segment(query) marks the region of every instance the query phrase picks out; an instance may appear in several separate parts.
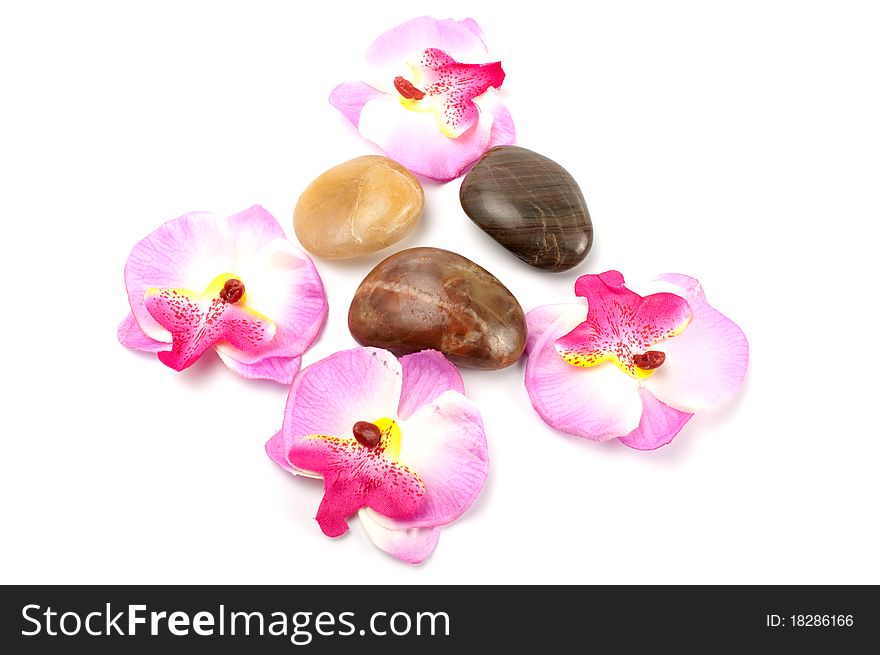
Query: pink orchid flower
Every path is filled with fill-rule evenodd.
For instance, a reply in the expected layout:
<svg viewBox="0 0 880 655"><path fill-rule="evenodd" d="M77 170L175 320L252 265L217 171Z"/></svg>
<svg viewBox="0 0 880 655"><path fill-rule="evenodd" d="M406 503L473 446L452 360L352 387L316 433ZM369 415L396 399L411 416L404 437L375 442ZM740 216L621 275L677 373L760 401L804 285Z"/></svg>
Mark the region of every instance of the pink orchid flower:
<svg viewBox="0 0 880 655"><path fill-rule="evenodd" d="M575 291L581 302L544 306L529 312L526 317L528 333L525 385L533 405L544 421L558 430L598 441L618 438L627 446L641 450L653 450L670 442L695 412L713 410L731 399L742 385L748 362L748 341L738 326L708 304L698 280L679 274L660 275L652 284L656 292L642 297L624 286L624 277L616 270L597 275L585 275L576 280Z"/></svg>
<svg viewBox="0 0 880 655"><path fill-rule="evenodd" d="M315 518L325 535L336 538L348 530L347 518L357 513L370 540L380 549L404 561L418 564L434 551L441 527L457 519L471 506L482 488L488 472L487 446L480 415L475 405L463 395L463 384L457 369L436 351L424 351L397 359L388 351L375 348L360 348L339 352L300 371L291 388L282 429L269 440L265 448L271 458L290 473L324 479L324 495Z"/></svg>
<svg viewBox="0 0 880 655"><path fill-rule="evenodd" d="M302 353L310 347L323 327L327 314L327 302L322 283L311 259L286 238L276 219L259 205L224 219L205 213L190 213L166 223L134 246L125 266L125 281L131 312L118 328L119 342L132 349L157 353L160 361L178 372L192 365L211 347L228 367L247 378L269 379L289 385L300 366Z"/></svg>
<svg viewBox="0 0 880 655"><path fill-rule="evenodd" d="M359 130L363 137L378 145L387 155L415 173L440 182L446 182L460 176L490 147L514 143L515 132L511 116L496 92L506 76L499 62L485 62L487 50L481 29L473 19L458 21L423 17L406 22L381 35L368 49L366 58L371 71L369 81L344 82L331 91L330 102Z"/></svg>

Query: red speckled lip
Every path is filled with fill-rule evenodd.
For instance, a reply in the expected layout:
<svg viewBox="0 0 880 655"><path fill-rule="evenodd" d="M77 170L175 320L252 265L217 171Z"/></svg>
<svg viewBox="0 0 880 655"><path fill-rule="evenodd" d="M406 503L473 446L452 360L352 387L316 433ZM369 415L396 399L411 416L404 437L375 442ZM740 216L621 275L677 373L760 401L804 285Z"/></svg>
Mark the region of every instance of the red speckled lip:
<svg viewBox="0 0 880 655"><path fill-rule="evenodd" d="M312 435L295 443L288 456L294 466L322 474L325 482L325 492L316 517L323 532L330 537L340 536L348 530L346 518L364 507L368 507L391 519L406 519L412 517L422 504L425 494L425 486L420 477L406 465L391 459L387 453L396 425L393 420L387 428L380 431L377 443L371 447L361 443L360 439L340 438L334 436Z"/></svg>
<svg viewBox="0 0 880 655"><path fill-rule="evenodd" d="M660 366L665 358L665 354L651 349L656 345L682 332L687 326L691 317L691 308L684 298L671 293L658 293L643 297L625 287L623 277L618 271L611 271L598 275L585 275L578 280L575 287L576 294L587 299L588 309L586 320L556 342L556 349L567 363L587 368L609 360L633 377L644 377Z"/></svg>
<svg viewBox="0 0 880 655"><path fill-rule="evenodd" d="M275 325L270 319L237 303L244 296L244 285L234 278L227 281L216 295L195 293L185 289L156 289L148 292L144 302L147 310L154 319L172 334L172 350L160 352L158 356L163 363L176 370L183 370L192 364L209 348L221 341L225 341L245 353L257 353L270 342L275 333Z"/></svg>
<svg viewBox="0 0 880 655"><path fill-rule="evenodd" d="M499 61L486 64L475 64L459 63L444 51L434 48L425 49L418 69L424 91L430 100L435 103L435 112L441 125L441 129L447 136L458 137L479 121L479 111L473 99L481 96L491 87L500 88L506 76Z"/></svg>

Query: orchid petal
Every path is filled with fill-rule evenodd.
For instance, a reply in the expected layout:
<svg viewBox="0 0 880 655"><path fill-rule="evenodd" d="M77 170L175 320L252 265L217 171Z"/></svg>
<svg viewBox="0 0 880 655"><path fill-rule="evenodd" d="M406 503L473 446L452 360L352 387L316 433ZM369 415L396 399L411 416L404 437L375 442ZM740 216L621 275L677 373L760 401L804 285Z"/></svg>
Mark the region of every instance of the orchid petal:
<svg viewBox="0 0 880 655"><path fill-rule="evenodd" d="M449 19L439 20L426 16L410 20L380 35L368 49L366 55L368 63L381 69L407 62L414 63L418 62L427 46L438 48L446 52L459 61L481 62L485 57L487 52L479 26L471 19L460 21Z"/></svg>
<svg viewBox="0 0 880 655"><path fill-rule="evenodd" d="M485 40L483 31L475 20L471 18L466 18L458 21L458 22L469 29L483 42L485 48Z"/></svg>
<svg viewBox="0 0 880 655"><path fill-rule="evenodd" d="M486 440L479 411L471 401L456 391L447 391L427 405L423 406L410 417L400 423L401 435L400 462L417 472L425 486L424 502L415 514L409 517L397 517L399 525L407 527L428 527L447 524L461 516L474 501L481 490L488 474L488 456ZM391 516L381 511L384 516Z"/></svg>
<svg viewBox="0 0 880 655"><path fill-rule="evenodd" d="M285 447L282 432L280 429L268 440L265 446L265 450L267 454L273 461L286 470L293 472L295 471L288 459L289 448Z"/></svg>
<svg viewBox="0 0 880 655"><path fill-rule="evenodd" d="M243 377L249 379L265 379L288 385L292 382L301 365L301 357L265 357L252 364L243 363L235 359L218 348L218 355L225 365Z"/></svg>
<svg viewBox="0 0 880 655"><path fill-rule="evenodd" d="M658 400L646 388L640 387L639 392L643 408L639 426L627 435L620 437L621 443L638 450L653 450L669 443L690 419L694 414L679 411L666 405Z"/></svg>
<svg viewBox="0 0 880 655"><path fill-rule="evenodd" d="M691 412L715 409L729 401L742 385L748 367L749 349L748 342L742 330L732 321L709 305L698 280L682 275L671 274L658 277L661 282L668 284L690 304L693 315L689 326L683 333L663 344L666 359L663 365L643 383L663 403L685 412Z"/></svg>
<svg viewBox="0 0 880 655"><path fill-rule="evenodd" d="M283 430L279 430L269 439L265 445L265 450L267 454L274 462L287 471L293 474L316 479L321 479L321 475L317 473L300 469L293 465L290 461L288 455L291 447L285 445L285 440L283 434Z"/></svg>
<svg viewBox="0 0 880 655"><path fill-rule="evenodd" d="M261 358L298 356L304 352L322 330L327 314L327 302L323 285L312 260L287 239L276 219L259 205L227 218L235 251L235 273L245 281L249 307L268 316L276 323L277 331L270 348L261 354ZM245 353L226 348L227 354L241 362L251 364L258 360Z"/></svg>
<svg viewBox="0 0 880 655"><path fill-rule="evenodd" d="M267 348L256 353L243 350L232 344L219 344L217 349L235 360L247 364L253 364L265 358L299 356L313 343L322 329L326 320L328 307L323 285L312 260L287 239L276 239L265 245L256 252L246 255L240 253L237 259L235 272L243 281L247 289L248 307L272 319L276 326L276 332L274 338Z"/></svg>
<svg viewBox="0 0 880 655"><path fill-rule="evenodd" d="M594 440L605 440L629 434L638 427L642 411L642 404L637 393L638 381L608 363L586 368L571 365L565 362L556 350L556 340L568 333L587 318L587 304L570 304L560 310L560 314L534 342L526 364L525 385L534 408L546 423L559 430ZM532 320L536 326L546 325L549 309L545 308Z"/></svg>
<svg viewBox="0 0 880 655"><path fill-rule="evenodd" d="M450 139L439 130L433 113L414 111L405 108L396 97L388 95L368 101L362 109L359 128L363 136L377 145L390 157L415 173L440 182L446 182L459 176L477 160L487 148L494 118L491 113L481 112L477 123L458 138Z"/></svg>
<svg viewBox="0 0 880 655"><path fill-rule="evenodd" d="M400 528L392 529L385 526L392 520L384 519L382 524L376 521L377 514L371 509L365 508L357 512L369 540L377 547L396 558L408 563L417 564L425 560L435 549L440 535L440 528Z"/></svg>
<svg viewBox="0 0 880 655"><path fill-rule="evenodd" d="M129 312L125 319L121 322L117 330L117 337L121 344L131 349L146 352L157 352L170 349L171 343L156 340L149 337L143 332L131 312Z"/></svg>
<svg viewBox="0 0 880 655"><path fill-rule="evenodd" d="M165 223L135 245L126 263L125 270L125 281L132 313L136 321L146 336L159 341L171 343L171 333L159 324L149 313L143 302L145 294L152 288L179 288L202 291L220 274L233 269L235 256L227 225L208 213L194 212Z"/></svg>
<svg viewBox="0 0 880 655"><path fill-rule="evenodd" d="M489 113L493 118L487 150L502 145L512 145L516 139L516 133L513 120L508 109L501 101L497 91L490 89L483 95L474 99L481 113Z"/></svg>
<svg viewBox="0 0 880 655"><path fill-rule="evenodd" d="M359 126L362 109L367 102L381 97L386 94L363 82L354 81L343 83L334 88L329 97L329 102L347 118L355 127Z"/></svg>
<svg viewBox="0 0 880 655"><path fill-rule="evenodd" d="M358 348L336 353L305 368L295 377L288 396L284 420L282 450L287 454L297 441L312 435L330 435L340 437L349 437L356 422L396 416L401 393L402 379L401 365L395 357L386 351L373 348Z"/></svg>
<svg viewBox="0 0 880 655"><path fill-rule="evenodd" d="M537 343L545 334L555 321L568 312L582 312L586 315L587 306L585 302L578 302L574 303L562 303L538 307L528 312L525 317L527 329L527 341L524 353L529 354Z"/></svg>
<svg viewBox="0 0 880 655"><path fill-rule="evenodd" d="M255 256L264 248L277 240L286 240L284 232L277 220L264 208L259 205L255 205L245 210L230 216L225 221L229 228L229 235L233 244L237 263L242 263Z"/></svg>
<svg viewBox="0 0 880 655"><path fill-rule="evenodd" d="M397 415L401 420L405 420L422 407L437 398L447 390L453 390L464 395L464 387L462 379L456 367L437 351L427 350L405 356L399 359L402 369L402 391Z"/></svg>

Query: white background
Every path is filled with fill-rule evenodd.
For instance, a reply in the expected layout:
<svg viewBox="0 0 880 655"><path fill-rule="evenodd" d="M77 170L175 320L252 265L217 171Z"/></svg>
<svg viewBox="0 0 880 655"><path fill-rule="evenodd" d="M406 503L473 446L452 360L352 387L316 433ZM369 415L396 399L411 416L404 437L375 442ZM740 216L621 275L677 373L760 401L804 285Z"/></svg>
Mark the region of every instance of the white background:
<svg viewBox="0 0 880 655"><path fill-rule="evenodd" d="M424 3L394 2L7 3L0 10L0 210L2 417L0 580L7 583L326 583L579 582L878 583L878 325L875 301L880 167L880 24L875 4L850 2L624 3ZM741 325L751 341L751 368L739 398L719 413L695 417L669 447L643 454L614 442L598 444L555 433L534 415L522 384L522 364L500 372L463 371L468 391L482 409L490 446L491 476L479 500L461 520L445 529L433 558L414 568L373 549L358 525L336 542L323 536L314 520L321 484L285 474L264 455L263 443L280 425L287 390L273 383L244 381L209 356L181 375L116 343L115 328L128 310L121 272L131 246L162 222L194 209L226 215L261 202L293 237L291 213L299 193L317 174L342 161L375 151L326 101L338 82L358 77L363 51L377 35L412 16L436 14L477 19L508 74L502 93L516 121L520 144L558 160L580 181L594 219L595 245L584 266L557 276L529 269L478 230L458 206L458 182L426 185L427 211L419 228L395 248L428 245L451 248L492 270L527 308L569 299L577 274L619 268L630 280L679 271L701 279L710 302ZM317 262L331 301L328 327L305 363L355 345L346 329L347 306L362 276L393 249L354 262Z"/></svg>

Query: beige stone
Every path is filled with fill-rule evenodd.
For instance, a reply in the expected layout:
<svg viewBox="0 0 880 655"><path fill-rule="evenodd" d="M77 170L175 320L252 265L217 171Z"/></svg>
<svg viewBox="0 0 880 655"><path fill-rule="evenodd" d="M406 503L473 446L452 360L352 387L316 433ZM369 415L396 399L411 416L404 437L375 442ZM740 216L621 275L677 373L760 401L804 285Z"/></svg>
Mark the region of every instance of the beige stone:
<svg viewBox="0 0 880 655"><path fill-rule="evenodd" d="M397 242L413 229L422 213L424 205L424 191L418 180L400 164L382 156L364 156L346 162L328 170L315 179L300 196L294 211L294 227L298 240L306 250L319 257L330 259L345 259L377 251Z"/></svg>

